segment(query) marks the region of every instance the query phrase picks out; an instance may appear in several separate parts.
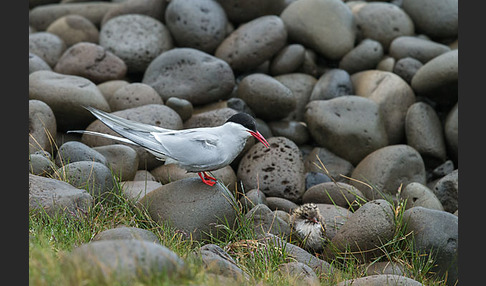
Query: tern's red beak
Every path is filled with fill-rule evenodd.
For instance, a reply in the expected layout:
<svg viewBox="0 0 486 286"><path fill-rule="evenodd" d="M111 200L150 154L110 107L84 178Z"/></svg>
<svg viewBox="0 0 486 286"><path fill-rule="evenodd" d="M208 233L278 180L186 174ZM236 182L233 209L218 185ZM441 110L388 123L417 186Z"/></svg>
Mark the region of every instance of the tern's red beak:
<svg viewBox="0 0 486 286"><path fill-rule="evenodd" d="M268 148L270 147L270 146L266 139L257 131L256 132L252 131L248 131L251 135L257 139L264 145Z"/></svg>

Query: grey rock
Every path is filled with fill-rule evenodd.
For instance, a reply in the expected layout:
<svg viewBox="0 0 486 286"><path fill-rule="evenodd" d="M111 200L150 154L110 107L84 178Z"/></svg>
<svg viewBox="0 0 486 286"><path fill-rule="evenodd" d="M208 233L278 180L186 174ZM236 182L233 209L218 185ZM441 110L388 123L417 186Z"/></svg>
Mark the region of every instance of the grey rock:
<svg viewBox="0 0 486 286"><path fill-rule="evenodd" d="M238 112L242 112L247 113L253 117L255 117L255 115L253 111L251 109L246 103L245 101L240 98L234 97L230 97L226 102L227 107L235 110Z"/></svg>
<svg viewBox="0 0 486 286"><path fill-rule="evenodd" d="M440 104L451 105L457 102L458 98L458 50L452 50L434 58L422 66L416 73L412 79L411 86L417 95L428 97Z"/></svg>
<svg viewBox="0 0 486 286"><path fill-rule="evenodd" d="M71 214L75 215L78 211L86 213L93 203L93 197L84 190L79 189L65 182L54 179L38 176L33 174L29 174L29 212L45 212L49 215L54 216L60 213Z"/></svg>
<svg viewBox="0 0 486 286"><path fill-rule="evenodd" d="M220 108L199 113L195 114L183 123L185 129L191 128L208 127L213 127L222 125L233 115L237 113L237 111L233 109L224 107L226 108Z"/></svg>
<svg viewBox="0 0 486 286"><path fill-rule="evenodd" d="M56 3L38 6L32 9L29 14L29 25L33 27L38 31L45 31L51 23L63 16L74 14L80 15L86 18L94 24L94 25L99 26L104 15L111 8L120 5L117 3L104 2L98 1L100 2L70 3Z"/></svg>
<svg viewBox="0 0 486 286"><path fill-rule="evenodd" d="M380 42L367 38L362 41L355 47L353 49L343 56L339 63L339 68L344 70L351 74L365 70L374 69L382 58L384 54L384 50Z"/></svg>
<svg viewBox="0 0 486 286"><path fill-rule="evenodd" d="M367 199L386 198L391 198L395 196L401 185L405 186L409 183L416 182L426 185L426 179L425 168L423 160L418 152L408 145L400 144L398 145L392 145L381 148L370 154L357 165L352 174L354 180L349 183L362 192Z"/></svg>
<svg viewBox="0 0 486 286"><path fill-rule="evenodd" d="M150 181L140 180L138 181L125 181L121 182L121 189L124 196L128 199L138 202L145 196L163 186L162 184L156 181Z"/></svg>
<svg viewBox="0 0 486 286"><path fill-rule="evenodd" d="M447 272L447 285L455 285L458 278L458 217L450 213L443 211L429 209L421 207L415 207L405 211L403 215L403 221L406 222L406 232L413 232L415 251L433 256L436 264L431 270L439 276L444 276Z"/></svg>
<svg viewBox="0 0 486 286"><path fill-rule="evenodd" d="M356 257L366 261L377 255L382 255L382 251L376 248L381 246L392 238L395 232L395 225L394 214L391 204L384 200L379 199L365 203L355 212L350 215L330 242L341 251L345 250L357 253Z"/></svg>
<svg viewBox="0 0 486 286"><path fill-rule="evenodd" d="M164 23L164 15L168 2L159 0L128 0L126 1L117 1L120 3L117 5L112 7L106 12L102 18L100 26L102 26L111 19L121 15L134 14L139 14L148 16L158 20Z"/></svg>
<svg viewBox="0 0 486 286"><path fill-rule="evenodd" d="M245 189L251 189L258 188L267 196L272 196L284 198L295 202L300 198L305 190L305 185L304 168L301 154L295 143L284 137L273 137L268 139L271 148L267 148L262 144L255 144L243 157L238 167L237 175L238 179L242 181Z"/></svg>
<svg viewBox="0 0 486 286"><path fill-rule="evenodd" d="M165 185L145 195L139 202L146 207L152 219L161 224L168 223L174 227L190 235L193 239L198 241L208 238L208 234L212 233L214 236L219 237L217 224L228 222L231 227L236 220L235 199L231 193L230 193L218 183L211 187L202 183L199 178L186 178Z"/></svg>
<svg viewBox="0 0 486 286"><path fill-rule="evenodd" d="M259 17L272 14L279 15L286 5L288 5L287 1L257 1L235 0L217 0L221 5L224 9L230 21L235 25L245 22L247 22Z"/></svg>
<svg viewBox="0 0 486 286"><path fill-rule="evenodd" d="M305 47L300 44L291 44L286 46L275 55L272 60L270 66L270 74L274 75L278 75L290 73L294 72L303 64L305 55Z"/></svg>
<svg viewBox="0 0 486 286"><path fill-rule="evenodd" d="M123 60L127 66L128 73L143 73L152 61L160 54L173 48L172 38L168 29L158 20L149 16L137 14L128 14L115 17L107 21L101 28L99 38L99 44Z"/></svg>
<svg viewBox="0 0 486 286"><path fill-rule="evenodd" d="M432 190L439 200L443 206L445 211L452 213L458 209L458 178L459 174L458 168L451 173L445 176L436 182Z"/></svg>
<svg viewBox="0 0 486 286"><path fill-rule="evenodd" d="M330 69L321 76L316 83L313 89L309 100L323 100L332 99L341 96L346 95L350 95L354 94L354 90L349 73L342 69Z"/></svg>
<svg viewBox="0 0 486 286"><path fill-rule="evenodd" d="M66 273L71 273L75 268L77 274L83 277L100 281L117 281L120 283L129 283L152 276L159 275L166 275L172 277L180 275L185 269L185 263L177 254L160 244L142 240L128 239L130 240L103 240L83 244L75 248L63 258L63 268Z"/></svg>
<svg viewBox="0 0 486 286"><path fill-rule="evenodd" d="M429 40L417 37L409 36L401 36L396 38L391 42L389 50L390 55L397 60L408 57L413 58L419 61L423 64L440 55L451 50L448 46Z"/></svg>
<svg viewBox="0 0 486 286"><path fill-rule="evenodd" d="M312 187L319 184L326 182L330 182L332 181L330 177L329 179L329 176L323 173L319 172L307 172L305 176L306 178L306 185L305 189L307 190Z"/></svg>
<svg viewBox="0 0 486 286"><path fill-rule="evenodd" d="M455 169L454 164L452 160L448 160L434 169L428 175L427 181L433 180L444 177L445 176L451 173Z"/></svg>
<svg viewBox="0 0 486 286"><path fill-rule="evenodd" d="M34 152L36 153L29 154L29 173L36 175L41 176L47 177L51 175L56 168L55 163L51 161L49 157L44 155L39 152Z"/></svg>
<svg viewBox="0 0 486 286"><path fill-rule="evenodd" d="M445 121L444 132L446 142L448 149L448 153L457 166L458 160L458 106L457 102L454 107L448 113Z"/></svg>
<svg viewBox="0 0 486 286"><path fill-rule="evenodd" d="M348 285L365 286L393 285L408 286L423 286L424 284L412 279L405 276L392 274L381 274L377 275L373 275L352 279L346 280L338 283L336 286L350 286Z"/></svg>
<svg viewBox="0 0 486 286"><path fill-rule="evenodd" d="M350 177L355 167L348 161L336 155L327 149L322 147L314 147L308 155L304 160L305 170L309 172L317 172L322 173L328 176L334 180L340 182L346 182L349 180L341 176L342 175Z"/></svg>
<svg viewBox="0 0 486 286"><path fill-rule="evenodd" d="M262 237L269 233L283 237L289 237L291 231L290 227L288 223L281 219L275 214L266 205L262 204L258 204L245 214L245 218L250 221L253 225L253 230L256 235Z"/></svg>
<svg viewBox="0 0 486 286"><path fill-rule="evenodd" d="M197 49L207 53L212 53L224 39L226 35L225 32L228 21L224 10L218 2L209 0L197 0L190 3L182 0L176 0L169 2L165 11L165 22L173 37L175 44L179 47L187 47Z"/></svg>
<svg viewBox="0 0 486 286"><path fill-rule="evenodd" d="M321 146L326 148L343 159L347 160L352 164L356 164L362 160L365 156L378 149L387 145L388 141L385 126L385 122L381 114L378 104L371 100L363 97L355 96L342 96L328 100L316 100L308 103L305 118L309 131L313 139Z"/></svg>
<svg viewBox="0 0 486 286"><path fill-rule="evenodd" d="M55 157L55 162L57 166L61 167L67 164L80 161L85 161L98 162L104 165L107 165L107 161L104 155L84 144L80 142L74 141L68 141L59 147Z"/></svg>
<svg viewBox="0 0 486 286"><path fill-rule="evenodd" d="M235 82L233 71L227 63L211 55L195 49L189 48L174 48L159 55L149 64L144 74L142 82L151 86L160 94L164 101L171 97L176 97L188 100L194 105L206 104L221 99L232 92Z"/></svg>
<svg viewBox="0 0 486 286"><path fill-rule="evenodd" d="M282 210L289 213L294 209L298 207L299 206L295 203L286 199L278 197L266 197L266 203L267 207L273 211L278 210Z"/></svg>
<svg viewBox="0 0 486 286"><path fill-rule="evenodd" d="M132 108L149 104L164 104L164 103L161 97L154 88L146 84L136 82L124 85L117 89L107 100L109 105L112 112L130 108Z"/></svg>
<svg viewBox="0 0 486 286"><path fill-rule="evenodd" d="M413 58L409 57L405 57L397 61L393 69L393 73L397 74L409 84L410 84L413 77L417 71L419 69L424 65L419 61Z"/></svg>
<svg viewBox="0 0 486 286"><path fill-rule="evenodd" d="M40 100L29 100L29 154L33 153L39 150L43 150L45 151L52 152L52 139L56 137L57 133L57 125L56 118L52 110L49 105L44 102Z"/></svg>
<svg viewBox="0 0 486 286"><path fill-rule="evenodd" d="M93 237L91 241L110 240L126 240L133 239L142 240L150 242L158 243L160 244L158 237L152 232L148 230L135 227L120 226L115 228L104 230L98 233Z"/></svg>
<svg viewBox="0 0 486 286"><path fill-rule="evenodd" d="M403 188L400 194L400 198L407 200L405 208L409 209L413 207L418 207L418 206L431 209L439 210L443 211L444 209L441 203L436 196L433 191L426 186L422 184L415 182L411 182Z"/></svg>
<svg viewBox="0 0 486 286"><path fill-rule="evenodd" d="M97 86L107 101L107 103L110 99L118 89L124 86L129 84L129 82L125 80L111 80L103 83L98 84Z"/></svg>
<svg viewBox="0 0 486 286"><path fill-rule="evenodd" d="M209 272L241 280L249 279L249 275L245 273L242 269L238 267L234 259L226 252L220 247L214 244L206 244L199 249L199 254L206 270Z"/></svg>
<svg viewBox="0 0 486 286"><path fill-rule="evenodd" d="M377 70L389 72L393 72L394 66L396 61L393 57L385 55L379 63L377 64L376 69Z"/></svg>
<svg viewBox="0 0 486 286"><path fill-rule="evenodd" d="M321 215L324 219L326 230L326 235L327 239L332 240L339 230L346 222L352 214L352 212L346 208L334 204L318 203L316 204L319 209Z"/></svg>
<svg viewBox="0 0 486 286"><path fill-rule="evenodd" d="M95 198L100 197L114 189L114 179L110 170L107 166L99 162L83 161L78 161L76 162L70 163L63 166L56 170L56 174L70 182L74 187L84 189Z"/></svg>
<svg viewBox="0 0 486 286"><path fill-rule="evenodd" d="M259 204L262 204L267 205L266 197L264 193L258 189L252 189L250 190L244 194L243 194L239 200L245 210L249 210L253 208L255 206Z"/></svg>
<svg viewBox="0 0 486 286"><path fill-rule="evenodd" d="M365 263L367 264L360 265L360 269L363 269L366 274L366 276L387 274L398 275L406 276L406 271L405 266L401 264L396 262L386 261L379 261L381 262Z"/></svg>
<svg viewBox="0 0 486 286"><path fill-rule="evenodd" d="M334 60L340 59L344 55L353 48L356 35L354 17L350 10L342 1L334 0L329 1L323 0L305 0L303 1L294 1L285 8L281 14L281 17L288 31L288 35L289 39L310 48L328 58Z"/></svg>
<svg viewBox="0 0 486 286"><path fill-rule="evenodd" d="M70 75L65 75L49 71L41 71L43 70L29 74L29 98L43 101L50 107L55 115L58 129L63 131L67 130L85 128L93 119L92 115L81 106L90 106L105 111L110 111L109 106L105 99L95 84L89 80L82 77Z"/></svg>
<svg viewBox="0 0 486 286"><path fill-rule="evenodd" d="M395 74L388 72L373 70L356 73L351 76L351 80L357 95L370 99L378 104L384 121L389 144L394 144L401 143L405 136L405 119L408 109L415 101L415 95L412 89L402 78Z"/></svg>
<svg viewBox="0 0 486 286"><path fill-rule="evenodd" d="M248 105L255 113L256 116L264 120L278 120L288 116L290 112L294 110L296 106L296 100L290 89L272 77L259 73L254 73L243 78L238 85L237 96L245 101Z"/></svg>
<svg viewBox="0 0 486 286"><path fill-rule="evenodd" d="M410 36L414 35L414 23L407 13L397 5L389 3L375 2L377 3L369 3L358 10L355 16L357 25L360 29L362 39L363 38L368 38L380 42L385 52L389 50L390 43L396 38L402 36Z"/></svg>
<svg viewBox="0 0 486 286"><path fill-rule="evenodd" d="M269 126L274 137L275 136L280 136L285 137L293 141L297 145L302 145L306 143L310 140L310 136L309 132L304 124L297 121L281 120L278 121L272 121L268 123L268 127Z"/></svg>
<svg viewBox="0 0 486 286"><path fill-rule="evenodd" d="M115 145L110 145L95 147L92 149L98 152L106 158L106 164L118 178L121 181L133 180L134 176L138 169L139 164L139 160L137 152L131 147L125 145L117 144L113 144Z"/></svg>
<svg viewBox="0 0 486 286"><path fill-rule="evenodd" d="M52 69L42 58L37 55L33 53L29 52L29 74L39 70L45 70L52 71Z"/></svg>
<svg viewBox="0 0 486 286"><path fill-rule="evenodd" d="M193 114L193 106L190 101L189 101L185 99L174 97L169 97L166 102L165 104L169 107L171 108L178 113L182 120L183 121L185 121L189 119Z"/></svg>
<svg viewBox="0 0 486 286"><path fill-rule="evenodd" d="M426 167L435 168L446 160L446 145L443 133L442 123L434 109L429 105L423 102L417 102L410 106L405 119L405 127L407 142L407 144L419 152L423 159Z"/></svg>
<svg viewBox="0 0 486 286"><path fill-rule="evenodd" d="M355 205L357 203L363 203L365 199L363 194L355 187L351 185L345 183L339 182L323 182L325 183L318 184L306 190L302 198L302 203L314 203L333 204L341 207L348 208Z"/></svg>
<svg viewBox="0 0 486 286"><path fill-rule="evenodd" d="M155 177L148 171L146 170L137 170L137 171L133 179L133 181L156 181Z"/></svg>
<svg viewBox="0 0 486 286"><path fill-rule="evenodd" d="M455 38L458 34L458 0L431 0L427 5L423 5L423 2L419 0L403 0L402 9L408 14L415 24L417 32L425 34L433 38Z"/></svg>
<svg viewBox="0 0 486 286"><path fill-rule="evenodd" d="M290 73L276 76L273 78L280 82L292 91L292 93L296 100L296 105L294 110L290 112L288 116L284 119L299 121L303 121L304 117L305 107L309 100L315 84L316 84L317 80L316 78L310 75L303 73Z"/></svg>
<svg viewBox="0 0 486 286"><path fill-rule="evenodd" d="M29 35L29 53L35 54L45 61L51 68L54 67L58 60L66 49L66 45L62 39L56 35L51 33L45 32L37 32Z"/></svg>
<svg viewBox="0 0 486 286"><path fill-rule="evenodd" d="M278 267L278 271L283 275L288 278L289 283L295 283L301 285L320 285L319 279L314 271L307 265L301 262L289 262L288 263L280 264Z"/></svg>
<svg viewBox="0 0 486 286"><path fill-rule="evenodd" d="M227 37L223 40L214 53L215 56L227 62L236 74L254 69L277 53L285 45L287 38L287 30L282 20L278 16L272 15L259 17L243 24L236 29Z"/></svg>
<svg viewBox="0 0 486 286"><path fill-rule="evenodd" d="M97 27L88 19L80 15L74 14L63 16L57 19L53 22L47 27L46 32L54 34L60 37L64 42L68 48L78 43L82 42L93 43L97 44L99 37L99 31Z"/></svg>

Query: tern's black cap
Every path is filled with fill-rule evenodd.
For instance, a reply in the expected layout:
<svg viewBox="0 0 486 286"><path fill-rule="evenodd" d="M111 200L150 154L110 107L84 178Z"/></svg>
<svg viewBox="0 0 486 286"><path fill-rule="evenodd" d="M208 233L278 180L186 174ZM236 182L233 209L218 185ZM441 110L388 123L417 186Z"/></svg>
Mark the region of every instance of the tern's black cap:
<svg viewBox="0 0 486 286"><path fill-rule="evenodd" d="M238 113L230 117L226 122L232 122L237 123L242 125L246 128L248 129L256 132L256 126L255 119L251 116L249 114L245 113L241 112L243 113Z"/></svg>

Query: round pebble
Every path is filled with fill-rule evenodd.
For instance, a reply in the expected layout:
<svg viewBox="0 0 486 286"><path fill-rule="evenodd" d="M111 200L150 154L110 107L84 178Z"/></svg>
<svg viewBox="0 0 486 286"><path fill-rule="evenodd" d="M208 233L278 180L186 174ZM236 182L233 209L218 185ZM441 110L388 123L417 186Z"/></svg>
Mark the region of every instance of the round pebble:
<svg viewBox="0 0 486 286"><path fill-rule="evenodd" d="M30 53L29 51L29 74L39 70L45 70L52 71L52 68L40 57L33 53Z"/></svg>
<svg viewBox="0 0 486 286"><path fill-rule="evenodd" d="M160 243L158 237L152 232L148 230L140 228L134 227L129 227L121 226L115 228L104 230L98 233L93 237L91 241L110 240L119 240L134 239L147 241L156 243Z"/></svg>
<svg viewBox="0 0 486 286"><path fill-rule="evenodd" d="M305 107L309 101L313 88L317 81L316 77L303 73L290 73L273 77L278 81L291 90L293 95L296 99L296 105L294 110L287 115L286 119L290 120L303 121L305 111Z"/></svg>
<svg viewBox="0 0 486 286"><path fill-rule="evenodd" d="M183 99L175 97L171 97L167 99L166 104L169 107L176 111L180 116L183 121L185 121L192 117L193 111L193 106L190 101Z"/></svg>
<svg viewBox="0 0 486 286"><path fill-rule="evenodd" d="M305 51L305 46L298 44L290 44L277 53L273 58L270 65L270 74L277 75L291 73L295 71L302 65L304 61Z"/></svg>
<svg viewBox="0 0 486 286"><path fill-rule="evenodd" d="M348 180L340 175L348 176L349 177L354 169L354 166L348 161L338 156L327 149L322 147L314 147L308 155L304 160L304 163L306 171L318 172L323 173L329 176L334 180L340 182L345 182Z"/></svg>
<svg viewBox="0 0 486 286"><path fill-rule="evenodd" d="M55 66L58 60L66 49L66 45L62 39L56 35L51 33L45 32L37 32L29 35L29 53L35 54L44 60L51 68Z"/></svg>
<svg viewBox="0 0 486 286"><path fill-rule="evenodd" d="M195 49L189 48L175 48L171 50L164 52L155 58L146 69L142 82L151 86L158 92L164 101L171 97L176 97L190 101L194 105L198 105L205 104L219 100L231 93L235 84L235 80L233 72L227 63L211 55Z"/></svg>
<svg viewBox="0 0 486 286"><path fill-rule="evenodd" d="M42 101L38 100L29 100L29 147L29 154L33 153L39 150L44 150L52 153L52 139L56 138L57 132L57 127L56 118L52 110L49 105Z"/></svg>
<svg viewBox="0 0 486 286"><path fill-rule="evenodd" d="M111 7L102 17L100 26L102 26L108 21L113 18L121 15L134 14L139 14L148 16L153 18L162 22L164 21L164 13L166 8L168 4L168 1L150 0L139 0L137 1L116 1L118 5Z"/></svg>
<svg viewBox="0 0 486 286"><path fill-rule="evenodd" d="M164 103L160 95L156 92L154 88L146 84L135 82L125 85L124 85L116 90L111 97L107 100L109 105L112 112L121 110L131 108L137 107L149 104L164 104Z"/></svg>
<svg viewBox="0 0 486 286"><path fill-rule="evenodd" d="M54 172L71 183L70 184L77 188L84 189L91 195L97 198L113 190L114 186L114 179L110 169L105 165L101 163L92 161L78 161L64 165Z"/></svg>
<svg viewBox="0 0 486 286"><path fill-rule="evenodd" d="M365 200L364 195L355 187L351 185L344 183L336 182L326 182L313 186L306 190L302 198L302 203L306 203L327 204L335 205L346 208L353 206L356 202L361 203Z"/></svg>
<svg viewBox="0 0 486 286"><path fill-rule="evenodd" d="M143 73L148 66L157 56L173 47L172 39L169 30L159 21L149 16L136 14L128 14L115 17L106 22L102 27L100 31L99 44L122 59L127 66L128 73Z"/></svg>
<svg viewBox="0 0 486 286"><path fill-rule="evenodd" d="M397 60L408 57L413 58L419 61L423 64L438 56L451 50L448 46L429 40L417 37L409 36L401 36L396 38L391 42L389 50L390 55Z"/></svg>
<svg viewBox="0 0 486 286"><path fill-rule="evenodd" d="M416 182L411 182L403 188L400 194L400 198L406 200L406 204L405 208L408 209L419 206L421 207L443 211L444 209L441 203L433 192L426 186Z"/></svg>
<svg viewBox="0 0 486 286"><path fill-rule="evenodd" d="M344 70L351 74L361 71L372 69L374 69L382 58L384 54L383 48L380 42L370 39L365 39L359 43L359 44L346 54L344 55L339 63L339 68Z"/></svg>
<svg viewBox="0 0 486 286"><path fill-rule="evenodd" d="M323 74L318 80L315 84L310 97L309 101L316 100L326 100L335 98L340 96L347 95L354 95L354 88L349 74L346 70L340 69L330 69Z"/></svg>
<svg viewBox="0 0 486 286"><path fill-rule="evenodd" d="M107 160L104 155L84 144L80 142L76 141L68 141L59 147L55 157L55 162L57 166L61 167L67 164L80 161L85 161L98 162L102 164L107 165Z"/></svg>
<svg viewBox="0 0 486 286"><path fill-rule="evenodd" d="M309 132L304 124L296 121L281 120L279 121L272 121L267 124L270 128L273 136L282 136L287 138L293 141L298 146L302 145L306 143L310 140L310 136Z"/></svg>
<svg viewBox="0 0 486 286"><path fill-rule="evenodd" d="M423 65L421 62L413 58L407 57L401 59L397 61L393 69L393 73L397 74L399 76L403 79L410 85L412 79L415 74Z"/></svg>
<svg viewBox="0 0 486 286"><path fill-rule="evenodd" d="M458 104L457 102L456 105L451 109L447 115L445 122L444 131L446 142L449 151L448 153L457 165L458 159Z"/></svg>
<svg viewBox="0 0 486 286"><path fill-rule="evenodd" d="M227 24L227 18L224 10L218 2L210 0L197 0L189 2L182 0L174 0L169 2L165 11L165 22L173 37L175 44L179 47L187 47L196 49L210 54L213 53L226 36L225 32Z"/></svg>
<svg viewBox="0 0 486 286"><path fill-rule="evenodd" d="M119 144L113 144L115 145L110 145L94 147L93 149L102 155L106 158L106 165L109 166L115 176L121 181L126 181L133 180L134 177L139 165L139 160L137 152L131 147Z"/></svg>
<svg viewBox="0 0 486 286"><path fill-rule="evenodd" d="M99 31L97 27L89 20L83 16L74 14L70 14L59 18L53 22L47 27L46 32L54 34L58 36L63 40L67 47L69 47L77 43L82 42L98 43L99 37Z"/></svg>
<svg viewBox="0 0 486 286"><path fill-rule="evenodd" d="M66 50L58 60L54 68L55 72L63 74L75 75L83 77L90 80L95 84L111 80L115 80L124 78L127 71L127 67L123 60L114 54L108 51L103 47L93 43L82 42L73 45Z"/></svg>

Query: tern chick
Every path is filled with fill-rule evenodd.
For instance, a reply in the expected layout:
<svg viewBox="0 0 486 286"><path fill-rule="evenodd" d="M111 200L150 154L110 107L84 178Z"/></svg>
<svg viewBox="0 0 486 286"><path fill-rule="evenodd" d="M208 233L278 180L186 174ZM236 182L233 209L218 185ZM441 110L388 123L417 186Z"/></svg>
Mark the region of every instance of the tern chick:
<svg viewBox="0 0 486 286"><path fill-rule="evenodd" d="M302 244L304 249L311 250L317 252L322 251L327 241L325 223L324 219L321 215L318 206L312 203L306 203L292 210L289 222L292 232Z"/></svg>

